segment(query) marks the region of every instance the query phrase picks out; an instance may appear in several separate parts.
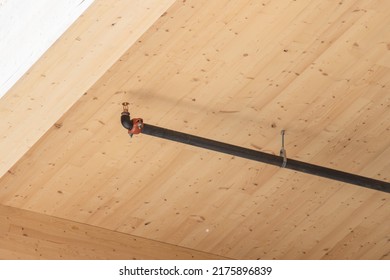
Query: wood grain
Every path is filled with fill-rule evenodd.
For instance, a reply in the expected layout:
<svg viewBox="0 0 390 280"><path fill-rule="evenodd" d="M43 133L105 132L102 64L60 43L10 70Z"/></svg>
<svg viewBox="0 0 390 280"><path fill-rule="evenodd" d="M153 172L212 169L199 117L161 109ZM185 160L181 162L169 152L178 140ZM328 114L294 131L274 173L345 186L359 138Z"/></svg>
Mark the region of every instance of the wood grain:
<svg viewBox="0 0 390 280"><path fill-rule="evenodd" d="M204 1L177 1L167 11L47 132L0 181L0 203L15 207L208 253L236 259L389 259L390 213L388 194L311 176L141 135L129 138L119 121L122 101L129 101L132 117L143 117L145 122L233 144L277 154L281 145L280 130L286 128L286 149L289 157L366 176L389 181L390 159L390 70L386 65L390 52L384 42L390 42L390 2L380 1Z"/></svg>
<svg viewBox="0 0 390 280"><path fill-rule="evenodd" d="M83 259L126 259L130 260L139 259L223 259L223 257L199 252L185 248L142 238L92 226L36 213L7 206L0 206L0 259L74 259L78 260Z"/></svg>
<svg viewBox="0 0 390 280"><path fill-rule="evenodd" d="M125 0L115 1L97 0L89 8L15 85L0 101L0 155L0 175L4 174L56 121L62 114L66 112L111 65L159 18L174 1L170 0L124 1Z"/></svg>

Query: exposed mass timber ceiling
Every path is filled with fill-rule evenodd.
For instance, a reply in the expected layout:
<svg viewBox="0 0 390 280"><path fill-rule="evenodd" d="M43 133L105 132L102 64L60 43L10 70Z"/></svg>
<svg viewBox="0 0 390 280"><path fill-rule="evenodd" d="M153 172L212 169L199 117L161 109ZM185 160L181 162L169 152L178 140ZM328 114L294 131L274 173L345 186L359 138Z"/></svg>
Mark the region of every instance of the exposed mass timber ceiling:
<svg viewBox="0 0 390 280"><path fill-rule="evenodd" d="M0 124L1 145L0 174L2 175L33 145L62 114L68 110L97 79L133 44L174 1L170 0L149 0L145 1L96 1L89 9L86 14L82 15L77 21L45 54L1 100L0 107L3 120ZM27 133L19 127L29 127L31 131ZM21 139L16 143L14 139Z"/></svg>
<svg viewBox="0 0 390 280"><path fill-rule="evenodd" d="M156 250L134 251L134 258L205 258L266 259L390 259L390 208L388 194L336 182L141 135L129 138L119 122L122 101L129 101L132 115L142 117L149 123L270 153L278 153L280 146L280 129L286 129L286 148L289 157L386 181L390 180L390 15L390 1L212 1L155 1L161 5L145 5L129 25L124 24L125 13L133 11L126 1L118 1L117 7L111 7L108 1L97 1L61 39L1 101L1 113L6 121L1 123L2 177L0 181L0 201L5 212L2 220L11 220L15 215L38 220L50 228L51 221L58 220L65 229L77 224L107 236L135 246L146 243ZM55 254L41 254L47 250L58 250L51 242L40 243L46 236L28 235L22 221L16 229L11 223L1 227L0 234L19 246L35 245L28 258L60 258ZM100 258L107 251L107 258L125 258L129 256L113 253L110 240L106 246L90 258ZM56 240L72 247L87 241L76 234L71 241L63 235ZM12 252L2 244L3 258L28 256ZM171 245L184 254L169 254ZM65 258L81 258L79 253L69 254Z"/></svg>

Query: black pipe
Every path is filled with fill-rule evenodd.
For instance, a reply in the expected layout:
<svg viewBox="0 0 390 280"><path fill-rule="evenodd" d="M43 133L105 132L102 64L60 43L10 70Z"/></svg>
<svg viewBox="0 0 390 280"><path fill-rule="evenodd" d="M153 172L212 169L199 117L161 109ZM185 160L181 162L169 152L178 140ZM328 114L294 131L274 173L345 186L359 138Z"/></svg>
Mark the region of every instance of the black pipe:
<svg viewBox="0 0 390 280"><path fill-rule="evenodd" d="M204 138L151 125L147 124L143 124L142 133L153 136L178 142L215 151L240 157L282 167L284 158L283 157L270 154L225 143ZM291 159L287 159L285 166L285 168L327 178L380 191L390 193L390 183L370 178L333 169L307 163Z"/></svg>
<svg viewBox="0 0 390 280"><path fill-rule="evenodd" d="M123 111L121 114L121 123L123 127L129 130L131 130L133 126L133 124L130 118L130 113L126 111Z"/></svg>

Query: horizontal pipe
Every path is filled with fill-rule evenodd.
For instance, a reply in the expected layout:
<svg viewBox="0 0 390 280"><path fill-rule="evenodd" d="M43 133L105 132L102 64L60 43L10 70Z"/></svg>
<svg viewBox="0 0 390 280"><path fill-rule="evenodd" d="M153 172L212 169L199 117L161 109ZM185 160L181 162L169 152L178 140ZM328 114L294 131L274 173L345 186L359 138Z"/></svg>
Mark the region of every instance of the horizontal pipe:
<svg viewBox="0 0 390 280"><path fill-rule="evenodd" d="M211 150L227 154L281 167L283 166L283 157L278 156L258 151L221 142L192 135L147 124L143 124L142 133L153 136L186 144ZM329 168L320 166L291 159L287 159L287 163L285 164L285 168L326 178L335 180L351 184L358 185L363 187L380 191L390 193L390 183L366 177Z"/></svg>

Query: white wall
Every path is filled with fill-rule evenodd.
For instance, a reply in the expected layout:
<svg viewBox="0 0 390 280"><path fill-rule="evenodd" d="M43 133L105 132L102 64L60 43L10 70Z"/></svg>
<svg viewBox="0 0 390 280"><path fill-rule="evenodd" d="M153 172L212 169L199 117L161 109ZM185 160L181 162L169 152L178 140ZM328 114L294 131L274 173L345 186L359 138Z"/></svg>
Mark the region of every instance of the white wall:
<svg viewBox="0 0 390 280"><path fill-rule="evenodd" d="M94 0L0 0L0 99L17 81L42 55L91 4Z"/></svg>

